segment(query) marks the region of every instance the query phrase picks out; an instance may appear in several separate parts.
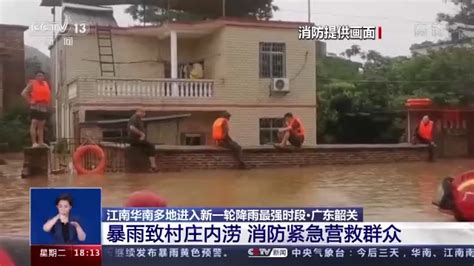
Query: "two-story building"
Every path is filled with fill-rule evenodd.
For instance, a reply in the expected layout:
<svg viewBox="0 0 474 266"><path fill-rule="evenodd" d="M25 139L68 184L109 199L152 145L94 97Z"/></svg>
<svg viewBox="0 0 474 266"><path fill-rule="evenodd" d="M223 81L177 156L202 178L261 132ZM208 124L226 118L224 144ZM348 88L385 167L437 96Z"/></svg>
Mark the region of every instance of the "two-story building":
<svg viewBox="0 0 474 266"><path fill-rule="evenodd" d="M69 38L64 35L59 36L50 48L53 67L58 66L57 75L53 75L52 83L56 84L57 106L57 122L59 138L77 138L81 133L81 125L89 124L87 130L100 138L115 130L121 136L126 129L125 124L112 129L102 128L98 123L95 130L91 130L90 123L95 121L127 118L139 107L146 109L149 117L162 116L191 115L178 123L170 122L150 123L146 130L151 142L175 145L195 144L204 145L212 143L211 128L214 120L223 110L232 113L230 135L243 145L260 145L276 142L277 127L282 126L282 116L290 111L303 121L306 133L306 144L316 144L316 91L315 46L314 41L298 39L298 27L308 23L233 19L217 19L189 23L173 22L158 26L146 26L124 27L91 25L85 34L75 33Z"/></svg>

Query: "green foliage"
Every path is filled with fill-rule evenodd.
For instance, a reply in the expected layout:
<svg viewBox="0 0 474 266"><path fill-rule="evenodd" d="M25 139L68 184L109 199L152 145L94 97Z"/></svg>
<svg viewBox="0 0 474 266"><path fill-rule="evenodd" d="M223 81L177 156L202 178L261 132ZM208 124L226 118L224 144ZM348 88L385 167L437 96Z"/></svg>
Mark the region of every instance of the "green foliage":
<svg viewBox="0 0 474 266"><path fill-rule="evenodd" d="M474 2L471 0L451 0L451 2L455 4L459 9L459 11L457 14L453 15L446 14L442 13L438 14L438 21L448 22L448 24L460 23L470 25L474 25Z"/></svg>
<svg viewBox="0 0 474 266"><path fill-rule="evenodd" d="M149 23L156 23L160 24L166 21L188 21L220 18L223 14L223 0L203 0L199 1L191 0L185 0L175 1L171 0L168 7L168 1L163 1L156 6L146 5L146 8L142 5L133 5L127 8L125 12L131 15L133 19L142 22L145 20ZM273 0L226 0L226 17L243 17L261 19L269 19L273 17L273 12L278 10L277 6L273 5Z"/></svg>
<svg viewBox="0 0 474 266"><path fill-rule="evenodd" d="M4 143L8 143L8 149L11 151L20 151L28 143L29 135L29 131L28 110L24 108L17 108L3 115L0 120L0 142Z"/></svg>
<svg viewBox="0 0 474 266"><path fill-rule="evenodd" d="M54 153L59 154L66 155L70 153L72 151L70 151L67 139L58 139L53 151Z"/></svg>
<svg viewBox="0 0 474 266"><path fill-rule="evenodd" d="M412 58L400 57L390 58L373 51L364 52L356 47L347 50L350 56L361 55L366 59L362 72L354 71L354 62L339 58L325 58L319 61L317 67L318 103L318 142L324 142L329 139L347 143L364 143L376 141L380 143L389 142L397 142L404 130L404 103L407 98L431 98L437 105L466 105L474 103L474 50L463 48L454 48L437 51L425 56L416 56Z"/></svg>

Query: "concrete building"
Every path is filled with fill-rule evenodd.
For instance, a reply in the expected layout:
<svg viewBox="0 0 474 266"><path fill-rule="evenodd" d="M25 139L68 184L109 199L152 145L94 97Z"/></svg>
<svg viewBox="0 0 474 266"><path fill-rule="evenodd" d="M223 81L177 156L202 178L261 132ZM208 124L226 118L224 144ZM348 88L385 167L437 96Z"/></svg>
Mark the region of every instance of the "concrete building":
<svg viewBox="0 0 474 266"><path fill-rule="evenodd" d="M58 91L57 122L59 137L78 138L81 134L80 124L103 120L128 118L137 107L144 107L150 116L191 116L174 123L148 124L148 137L152 142L175 145L195 144L204 145L212 143L211 134L212 122L221 111L231 112L231 136L243 145L261 145L275 142L278 127L282 126L282 116L290 111L302 119L306 132L306 144L316 144L316 76L315 65L316 55L314 41L298 41L298 27L308 23L269 21L252 21L236 19L220 19L186 23L169 23L159 26L129 27L90 26L87 34L75 34L71 36L73 43L63 41L69 39L64 35L59 37L51 48L52 62L58 66L57 75L52 75ZM104 134L123 136L126 127L92 130L87 128L96 138L105 138Z"/></svg>
<svg viewBox="0 0 474 266"><path fill-rule="evenodd" d="M451 47L466 48L474 48L474 25L455 24L451 26L451 40L445 41L441 41L437 43L428 42L424 42L419 44L415 44L410 47L411 52L415 55L427 55L431 51L435 51Z"/></svg>
<svg viewBox="0 0 474 266"><path fill-rule="evenodd" d="M13 108L22 103L20 94L26 83L25 80L25 63L24 40L24 33L28 28L28 27L16 25L8 25L0 24L0 114Z"/></svg>

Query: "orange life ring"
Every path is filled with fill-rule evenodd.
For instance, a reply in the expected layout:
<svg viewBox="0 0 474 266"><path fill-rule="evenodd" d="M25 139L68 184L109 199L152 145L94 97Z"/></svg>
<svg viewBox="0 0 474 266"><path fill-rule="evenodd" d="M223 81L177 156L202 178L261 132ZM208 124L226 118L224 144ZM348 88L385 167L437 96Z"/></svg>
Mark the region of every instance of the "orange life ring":
<svg viewBox="0 0 474 266"><path fill-rule="evenodd" d="M97 145L85 145L79 147L75 152L73 156L73 163L76 170L78 174L83 175L88 175L103 174L105 170L106 164L106 158L105 153L102 148ZM98 165L93 169L91 170L85 168L82 164L82 159L86 153L92 153L99 157L100 161Z"/></svg>

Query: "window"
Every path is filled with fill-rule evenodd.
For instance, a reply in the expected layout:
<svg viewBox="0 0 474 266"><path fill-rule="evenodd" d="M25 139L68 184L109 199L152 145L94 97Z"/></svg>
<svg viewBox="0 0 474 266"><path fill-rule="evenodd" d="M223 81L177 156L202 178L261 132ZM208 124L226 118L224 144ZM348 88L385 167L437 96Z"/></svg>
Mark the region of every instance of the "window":
<svg viewBox="0 0 474 266"><path fill-rule="evenodd" d="M259 123L260 135L260 145L264 145L273 144L278 142L278 129L283 127L284 123L284 119L282 118L261 118Z"/></svg>
<svg viewBox="0 0 474 266"><path fill-rule="evenodd" d="M286 77L286 45L283 43L260 43L260 52L259 50L260 58L260 78L282 78Z"/></svg>
<svg viewBox="0 0 474 266"><path fill-rule="evenodd" d="M183 133L181 139L181 143L182 145L191 146L203 145L204 139L204 134L198 133Z"/></svg>

